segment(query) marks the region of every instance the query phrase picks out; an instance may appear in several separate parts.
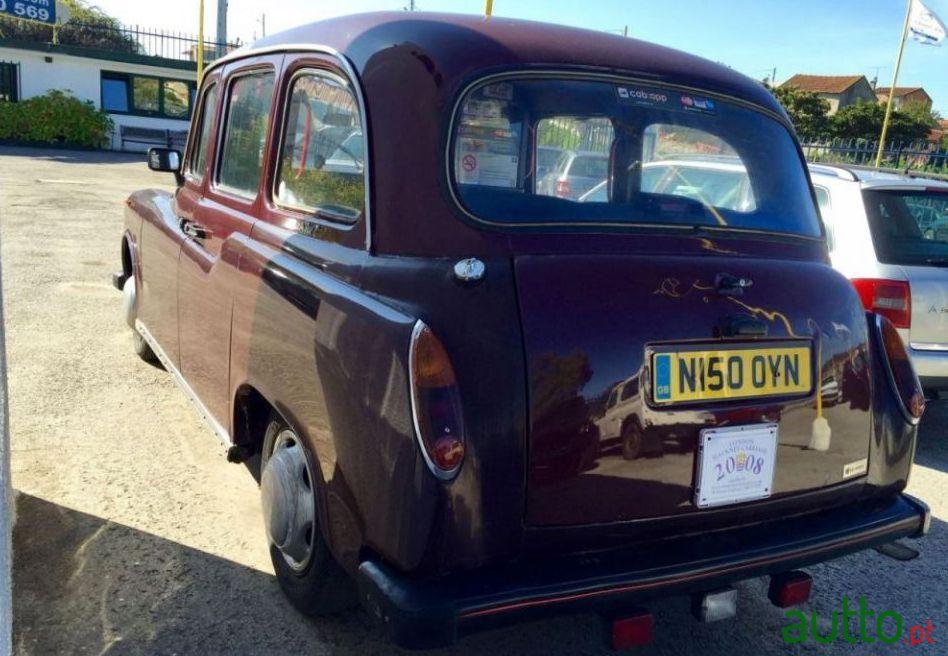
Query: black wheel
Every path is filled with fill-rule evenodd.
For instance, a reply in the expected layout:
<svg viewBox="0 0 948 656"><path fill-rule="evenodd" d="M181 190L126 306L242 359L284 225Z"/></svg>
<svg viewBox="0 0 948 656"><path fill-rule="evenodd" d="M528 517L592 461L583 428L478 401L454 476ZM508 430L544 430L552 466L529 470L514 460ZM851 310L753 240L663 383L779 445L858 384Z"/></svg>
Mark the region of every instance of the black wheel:
<svg viewBox="0 0 948 656"><path fill-rule="evenodd" d="M357 601L354 583L336 562L329 550L319 525L313 461L304 443L282 418L274 415L269 421L265 434L261 456L261 490L263 511L271 558L279 585L292 604L303 614L317 616L340 611L353 606Z"/></svg>
<svg viewBox="0 0 948 656"><path fill-rule="evenodd" d="M634 420L627 423L623 429L622 436L622 455L625 460L633 460L639 457L642 453L644 440L643 433L637 421Z"/></svg>
<svg viewBox="0 0 948 656"><path fill-rule="evenodd" d="M132 330L133 340L133 347L136 354L144 361L154 365L160 365L160 361L148 343L137 330L133 328Z"/></svg>

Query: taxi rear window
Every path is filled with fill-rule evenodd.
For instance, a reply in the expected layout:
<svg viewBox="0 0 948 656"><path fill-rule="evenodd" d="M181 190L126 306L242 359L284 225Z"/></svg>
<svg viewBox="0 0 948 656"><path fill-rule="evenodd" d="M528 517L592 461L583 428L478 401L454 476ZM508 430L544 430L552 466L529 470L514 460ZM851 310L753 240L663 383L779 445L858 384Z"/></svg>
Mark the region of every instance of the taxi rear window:
<svg viewBox="0 0 948 656"><path fill-rule="evenodd" d="M491 223L544 226L598 224L705 226L726 229L748 229L817 237L822 234L800 155L787 128L769 114L717 97L662 87L618 82L551 77L491 82L473 87L459 103L449 155L454 192L465 210L474 217Z"/></svg>

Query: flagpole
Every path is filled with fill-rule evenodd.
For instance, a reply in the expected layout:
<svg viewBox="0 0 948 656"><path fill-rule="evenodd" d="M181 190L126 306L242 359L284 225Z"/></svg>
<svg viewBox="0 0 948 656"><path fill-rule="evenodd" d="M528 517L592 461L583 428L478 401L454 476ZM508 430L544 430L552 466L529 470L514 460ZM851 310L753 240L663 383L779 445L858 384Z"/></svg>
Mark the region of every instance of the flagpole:
<svg viewBox="0 0 948 656"><path fill-rule="evenodd" d="M199 0L199 13L198 38L196 58L197 60L197 68L196 75L197 83L200 84L202 79L204 67L204 0Z"/></svg>
<svg viewBox="0 0 948 656"><path fill-rule="evenodd" d="M492 14L493 0L485 0L485 17L489 18Z"/></svg>
<svg viewBox="0 0 948 656"><path fill-rule="evenodd" d="M905 18L892 81L889 91L886 106L886 110L882 127L875 162L876 167L880 167L886 137L890 120L897 81L906 40L909 28L911 12L914 0L908 0Z"/></svg>

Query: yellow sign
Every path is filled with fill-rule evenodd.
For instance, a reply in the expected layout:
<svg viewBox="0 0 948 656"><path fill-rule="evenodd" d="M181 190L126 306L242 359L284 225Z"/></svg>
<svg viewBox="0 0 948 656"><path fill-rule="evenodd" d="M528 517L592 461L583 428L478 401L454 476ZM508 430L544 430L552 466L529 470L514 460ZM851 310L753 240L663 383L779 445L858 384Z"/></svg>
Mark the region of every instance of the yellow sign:
<svg viewBox="0 0 948 656"><path fill-rule="evenodd" d="M791 395L808 393L812 389L811 350L809 346L767 346L710 350L671 350L652 354L652 382L654 403L661 404Z"/></svg>

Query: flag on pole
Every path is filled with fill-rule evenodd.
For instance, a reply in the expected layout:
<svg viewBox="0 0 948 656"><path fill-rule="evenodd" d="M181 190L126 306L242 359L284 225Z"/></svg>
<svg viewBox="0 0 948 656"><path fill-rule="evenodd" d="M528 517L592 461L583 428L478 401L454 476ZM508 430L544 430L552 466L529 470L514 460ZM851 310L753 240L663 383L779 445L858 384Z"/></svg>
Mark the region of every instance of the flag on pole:
<svg viewBox="0 0 948 656"><path fill-rule="evenodd" d="M946 28L943 22L919 0L912 0L909 24L909 30L913 39L923 44L930 45L939 45L946 37Z"/></svg>

